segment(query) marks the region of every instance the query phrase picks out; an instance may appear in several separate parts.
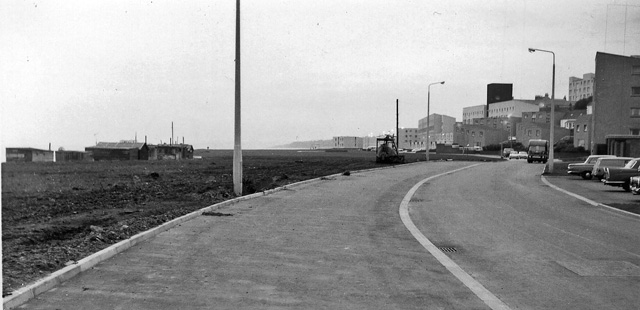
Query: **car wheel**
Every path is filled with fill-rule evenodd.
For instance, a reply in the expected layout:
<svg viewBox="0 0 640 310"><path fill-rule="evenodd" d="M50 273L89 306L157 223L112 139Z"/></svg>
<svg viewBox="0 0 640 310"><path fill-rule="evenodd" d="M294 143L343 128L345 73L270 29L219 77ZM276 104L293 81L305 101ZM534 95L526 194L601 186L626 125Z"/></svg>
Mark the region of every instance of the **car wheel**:
<svg viewBox="0 0 640 310"><path fill-rule="evenodd" d="M622 188L627 192L631 191L630 185L628 184L624 184L623 183Z"/></svg>
<svg viewBox="0 0 640 310"><path fill-rule="evenodd" d="M585 172L582 174L582 178L586 180L588 180L592 179L592 175L591 172Z"/></svg>

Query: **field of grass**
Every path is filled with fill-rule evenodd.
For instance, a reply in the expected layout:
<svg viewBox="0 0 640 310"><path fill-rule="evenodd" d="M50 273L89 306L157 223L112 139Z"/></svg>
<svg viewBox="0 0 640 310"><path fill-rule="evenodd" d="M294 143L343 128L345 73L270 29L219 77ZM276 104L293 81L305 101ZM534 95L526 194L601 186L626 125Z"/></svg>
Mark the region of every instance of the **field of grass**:
<svg viewBox="0 0 640 310"><path fill-rule="evenodd" d="M232 178L232 150L197 150L196 155L202 159L171 161L122 161L35 163L2 163L2 233L3 265L3 296L23 286L31 283L65 266L122 240L183 215L219 202L234 198ZM385 166L375 163L375 152L357 151L339 152L280 150L244 150L243 155L243 194L249 194L304 180L340 173ZM471 156L430 154L431 160L492 160L486 158ZM405 154L407 162L424 161L425 153Z"/></svg>

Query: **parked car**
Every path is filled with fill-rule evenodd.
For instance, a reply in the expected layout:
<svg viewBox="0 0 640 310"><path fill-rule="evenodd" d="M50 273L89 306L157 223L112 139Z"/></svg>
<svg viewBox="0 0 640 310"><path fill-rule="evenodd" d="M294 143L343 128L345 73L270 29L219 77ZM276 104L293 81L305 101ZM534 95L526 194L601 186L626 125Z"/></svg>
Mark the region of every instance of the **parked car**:
<svg viewBox="0 0 640 310"><path fill-rule="evenodd" d="M620 168L625 166L625 165L634 158L628 157L613 157L611 158L599 158L594 165L592 172L592 176L600 180L604 177L604 173L605 173L604 169L608 167L616 167Z"/></svg>
<svg viewBox="0 0 640 310"><path fill-rule="evenodd" d="M516 151L511 151L508 157L510 159L519 159L519 153Z"/></svg>
<svg viewBox="0 0 640 310"><path fill-rule="evenodd" d="M527 159L528 157L528 153L524 151L520 151L519 153L518 151L518 155L519 159Z"/></svg>
<svg viewBox="0 0 640 310"><path fill-rule="evenodd" d="M583 179L592 179L592 174L593 167L596 162L598 158L605 157L616 157L613 155L589 155L583 163L572 163L568 165L568 174L576 175L580 175Z"/></svg>
<svg viewBox="0 0 640 310"><path fill-rule="evenodd" d="M640 194L640 176L635 176L630 178L630 184L629 184L631 192L635 195L636 195Z"/></svg>
<svg viewBox="0 0 640 310"><path fill-rule="evenodd" d="M624 167L607 167L603 170L605 170L604 177L601 181L606 185L612 186L621 187L626 191L630 191L630 178L636 176L640 176L640 158L634 158L627 163Z"/></svg>

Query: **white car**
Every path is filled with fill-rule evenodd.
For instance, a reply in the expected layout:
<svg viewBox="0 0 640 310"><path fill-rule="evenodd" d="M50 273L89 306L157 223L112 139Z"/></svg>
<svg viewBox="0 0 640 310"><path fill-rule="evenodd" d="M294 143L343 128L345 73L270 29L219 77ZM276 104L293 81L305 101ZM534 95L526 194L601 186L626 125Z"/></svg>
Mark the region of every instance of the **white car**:
<svg viewBox="0 0 640 310"><path fill-rule="evenodd" d="M518 153L519 159L527 159L528 157L528 153L523 151L521 151Z"/></svg>
<svg viewBox="0 0 640 310"><path fill-rule="evenodd" d="M516 151L511 151L508 156L509 159L519 159L519 153Z"/></svg>

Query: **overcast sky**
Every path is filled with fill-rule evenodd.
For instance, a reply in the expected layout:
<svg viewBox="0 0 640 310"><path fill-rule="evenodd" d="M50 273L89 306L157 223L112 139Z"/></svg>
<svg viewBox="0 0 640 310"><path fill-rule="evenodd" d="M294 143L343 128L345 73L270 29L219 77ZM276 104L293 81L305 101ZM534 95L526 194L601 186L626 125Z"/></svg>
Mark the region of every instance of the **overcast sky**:
<svg viewBox="0 0 640 310"><path fill-rule="evenodd" d="M515 98L525 99L551 92L552 56L547 53L527 53L528 46L556 52L556 99L567 95L569 78L593 71L596 51L625 55L640 55L640 6L623 6L627 2L598 0L408 1L324 1L242 0L242 148L263 148L295 141L327 139L340 135L362 136L395 128L395 100L400 99L400 127L417 127L419 119L426 116L428 83L446 80L446 84L431 86L431 112L451 116L461 121L463 107L485 104L487 83L512 83ZM4 0L0 4L0 84L2 160L7 147L62 148L80 151L98 141L116 141L136 138L154 144L170 141L172 121L176 138L199 148L233 149L235 28L235 1L18 1Z"/></svg>

